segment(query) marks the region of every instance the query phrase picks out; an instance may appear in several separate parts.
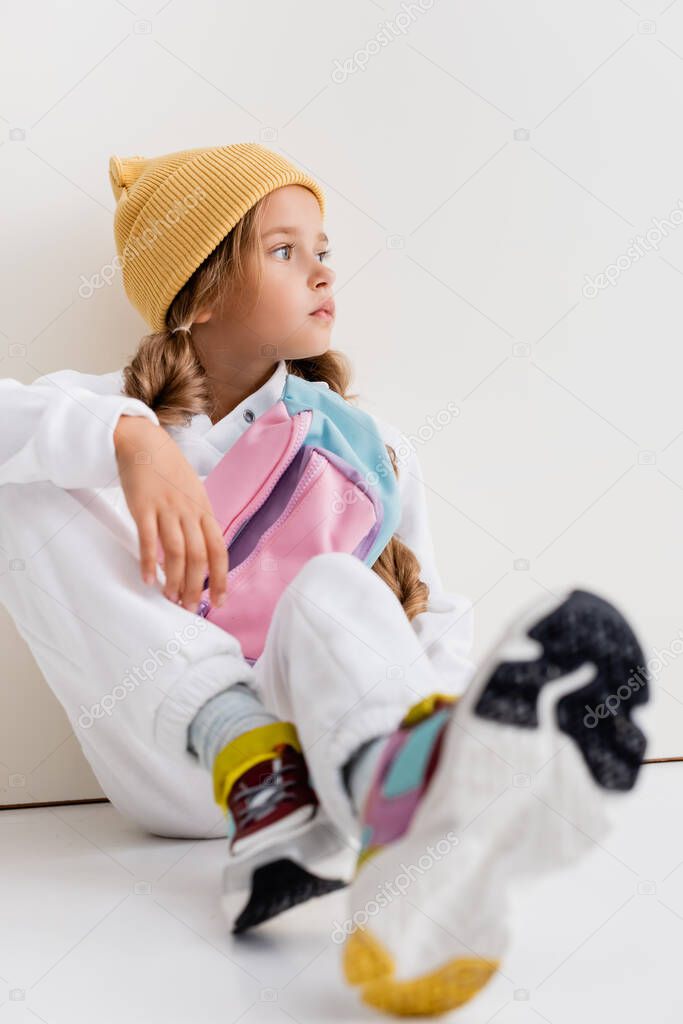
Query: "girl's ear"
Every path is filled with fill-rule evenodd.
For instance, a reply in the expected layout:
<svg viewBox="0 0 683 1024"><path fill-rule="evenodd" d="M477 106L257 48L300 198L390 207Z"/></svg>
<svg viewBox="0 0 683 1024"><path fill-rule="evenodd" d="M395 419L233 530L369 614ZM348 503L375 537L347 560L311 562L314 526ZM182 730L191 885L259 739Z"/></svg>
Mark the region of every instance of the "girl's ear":
<svg viewBox="0 0 683 1024"><path fill-rule="evenodd" d="M211 318L212 314L211 310L201 310L194 318L194 323L203 323L208 322Z"/></svg>

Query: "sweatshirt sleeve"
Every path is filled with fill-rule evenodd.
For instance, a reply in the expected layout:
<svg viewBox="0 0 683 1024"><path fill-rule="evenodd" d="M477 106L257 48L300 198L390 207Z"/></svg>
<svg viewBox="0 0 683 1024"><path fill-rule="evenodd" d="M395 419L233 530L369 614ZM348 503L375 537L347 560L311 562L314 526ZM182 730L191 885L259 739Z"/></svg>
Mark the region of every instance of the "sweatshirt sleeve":
<svg viewBox="0 0 683 1024"><path fill-rule="evenodd" d="M401 518L395 534L415 553L421 568L420 577L429 587L428 609L412 618L411 623L425 652L444 682L444 692L461 693L467 686L475 667L471 658L474 636L474 615L472 601L463 594L448 590L444 587L437 564L429 520L425 483L421 464L415 448L401 432L379 422L385 442L391 444L396 450L399 472L398 479L401 498Z"/></svg>
<svg viewBox="0 0 683 1024"><path fill-rule="evenodd" d="M106 487L119 476L113 436L120 415L139 415L158 425L158 418L152 409L140 400L128 397L116 390L117 374L94 376L70 370L62 370L36 379L32 384L24 384L12 378L0 378L0 408L2 412L3 426L0 436L0 484L50 481L63 489Z"/></svg>

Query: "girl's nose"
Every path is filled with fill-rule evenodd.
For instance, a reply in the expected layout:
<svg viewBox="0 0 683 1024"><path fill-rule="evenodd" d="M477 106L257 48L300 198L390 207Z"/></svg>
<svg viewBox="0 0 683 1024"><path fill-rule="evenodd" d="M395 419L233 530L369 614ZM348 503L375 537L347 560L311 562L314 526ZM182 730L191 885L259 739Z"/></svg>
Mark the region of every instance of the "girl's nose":
<svg viewBox="0 0 683 1024"><path fill-rule="evenodd" d="M319 280L325 281L331 284L336 278L336 272L330 265L322 264L318 261L319 269L318 273L319 275Z"/></svg>

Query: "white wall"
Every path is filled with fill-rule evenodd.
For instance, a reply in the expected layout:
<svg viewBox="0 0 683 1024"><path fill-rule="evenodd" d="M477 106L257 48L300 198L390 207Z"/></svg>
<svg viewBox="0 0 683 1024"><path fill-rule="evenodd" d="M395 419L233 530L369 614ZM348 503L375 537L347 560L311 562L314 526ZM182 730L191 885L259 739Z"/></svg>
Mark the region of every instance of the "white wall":
<svg viewBox="0 0 683 1024"><path fill-rule="evenodd" d="M119 277L86 300L78 297L81 281L112 262L114 202L107 178L108 158L255 139L271 146L312 172L326 188L339 307L333 344L349 351L366 406L417 435L445 582L476 601L476 653L480 656L517 609L539 594L575 583L614 598L636 623L648 657L668 649L670 664L657 673L650 756L683 755L682 658L674 653L683 634L681 524L683 517L683 412L680 406L683 243L682 209L683 2L612 0L387 3L357 0L338 5L270 0L246 4L172 0L165 3L82 2L7 6L0 55L0 181L2 196L0 375L27 381L62 366L102 373L124 364L145 328L128 304ZM91 796L101 793L56 702L4 612L0 739L0 797L4 803ZM632 240L674 214L657 249L654 235L629 256ZM620 276L602 290L587 284L618 261ZM438 430L429 428L452 403L458 414Z"/></svg>

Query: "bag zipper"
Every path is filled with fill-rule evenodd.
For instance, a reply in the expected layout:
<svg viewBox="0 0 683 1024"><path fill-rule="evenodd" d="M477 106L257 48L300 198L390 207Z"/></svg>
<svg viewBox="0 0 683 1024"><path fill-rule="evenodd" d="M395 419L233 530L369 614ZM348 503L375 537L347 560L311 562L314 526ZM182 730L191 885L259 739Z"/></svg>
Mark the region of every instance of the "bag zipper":
<svg viewBox="0 0 683 1024"><path fill-rule="evenodd" d="M281 467L281 471L273 481L264 494L258 504L250 509L243 511L241 521L230 541L231 545L251 517L263 506L284 473L289 466L300 449L310 424L310 420L303 414L309 410L303 410L293 417L295 425L295 442Z"/></svg>
<svg viewBox="0 0 683 1024"><path fill-rule="evenodd" d="M278 518L261 537L251 553L233 570L228 573L229 582L239 576L256 558L270 537L280 526L284 519L288 517L301 495L324 470L327 460L314 448L306 470L299 481L287 504ZM212 606L208 600L202 600L196 613L205 616Z"/></svg>
<svg viewBox="0 0 683 1024"><path fill-rule="evenodd" d="M256 506L242 512L242 519L229 542L232 544L251 518L265 504L273 490L299 451L308 431L312 417L311 411L306 409L294 414L292 418L294 422L294 433L295 441L288 455L281 466L281 471L272 482ZM201 600L198 607L198 614L206 614L201 609L206 602ZM206 575L202 589L206 590L209 584L209 576Z"/></svg>
<svg viewBox="0 0 683 1024"><path fill-rule="evenodd" d="M270 537L280 526L284 519L288 517L301 495L320 474L324 469L326 461L322 455L314 449L307 467L291 496L287 504L278 518L261 537L249 556L233 570L233 578L239 575L249 563L253 561L265 545Z"/></svg>

